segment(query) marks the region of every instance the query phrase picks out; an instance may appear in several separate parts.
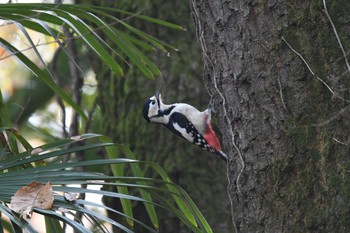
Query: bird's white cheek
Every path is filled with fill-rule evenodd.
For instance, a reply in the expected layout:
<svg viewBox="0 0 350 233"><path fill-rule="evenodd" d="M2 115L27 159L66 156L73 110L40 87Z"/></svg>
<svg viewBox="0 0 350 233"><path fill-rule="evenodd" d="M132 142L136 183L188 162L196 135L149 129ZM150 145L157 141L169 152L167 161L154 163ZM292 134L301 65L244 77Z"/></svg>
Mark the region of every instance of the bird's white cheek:
<svg viewBox="0 0 350 233"><path fill-rule="evenodd" d="M149 114L149 118L150 117L157 115L157 110L154 106L150 106Z"/></svg>

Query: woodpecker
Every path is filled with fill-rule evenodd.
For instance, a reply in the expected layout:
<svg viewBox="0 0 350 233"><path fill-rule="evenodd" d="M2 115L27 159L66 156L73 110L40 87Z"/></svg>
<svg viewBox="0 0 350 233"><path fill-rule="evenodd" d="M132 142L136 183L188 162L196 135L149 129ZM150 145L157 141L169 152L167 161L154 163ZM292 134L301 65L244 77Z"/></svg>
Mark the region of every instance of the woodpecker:
<svg viewBox="0 0 350 233"><path fill-rule="evenodd" d="M209 151L227 162L227 155L221 151L220 143L211 125L211 107L201 112L191 105L184 103L178 103L167 105L162 102L161 96L158 92L156 95L147 100L145 104L144 103L143 114L144 118L149 122L162 124L172 131L172 132L205 150Z"/></svg>

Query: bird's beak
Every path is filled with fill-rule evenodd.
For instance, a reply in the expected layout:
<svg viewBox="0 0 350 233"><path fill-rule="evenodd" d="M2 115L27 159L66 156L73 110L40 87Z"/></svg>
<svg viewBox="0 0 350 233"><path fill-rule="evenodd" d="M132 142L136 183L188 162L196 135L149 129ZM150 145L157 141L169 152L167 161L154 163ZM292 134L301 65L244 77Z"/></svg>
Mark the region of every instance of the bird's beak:
<svg viewBox="0 0 350 233"><path fill-rule="evenodd" d="M158 109L160 109L160 107L161 95L159 91L158 90L155 96L157 101Z"/></svg>

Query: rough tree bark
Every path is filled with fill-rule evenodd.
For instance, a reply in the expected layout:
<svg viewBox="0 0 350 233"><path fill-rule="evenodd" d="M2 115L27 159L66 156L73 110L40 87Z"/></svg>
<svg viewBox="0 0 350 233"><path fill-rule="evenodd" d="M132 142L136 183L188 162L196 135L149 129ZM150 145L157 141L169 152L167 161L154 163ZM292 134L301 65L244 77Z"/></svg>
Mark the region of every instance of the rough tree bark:
<svg viewBox="0 0 350 233"><path fill-rule="evenodd" d="M229 197L232 203L232 217L236 232L347 232L350 228L350 180L348 175L350 166L349 151L349 74L350 68L346 66L346 56L342 53L337 36L345 49L350 47L349 40L350 4L346 1L327 1L328 14L325 10L325 1L271 0L267 1L257 0L253 1L239 0L232 1L206 0L191 0L192 13L197 29L197 37L203 51L203 58L205 62L204 81L209 92L212 96L217 113L218 125L224 137L224 149L232 159L228 166L229 188ZM331 20L338 30L334 31Z"/></svg>

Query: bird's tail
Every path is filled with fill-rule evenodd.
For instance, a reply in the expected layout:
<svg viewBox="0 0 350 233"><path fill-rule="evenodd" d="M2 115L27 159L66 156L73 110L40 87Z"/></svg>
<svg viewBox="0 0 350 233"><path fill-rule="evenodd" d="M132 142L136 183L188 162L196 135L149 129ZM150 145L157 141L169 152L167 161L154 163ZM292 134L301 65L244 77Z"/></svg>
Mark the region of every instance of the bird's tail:
<svg viewBox="0 0 350 233"><path fill-rule="evenodd" d="M227 163L228 161L228 157L225 153L220 150L219 150L215 152L215 154Z"/></svg>

